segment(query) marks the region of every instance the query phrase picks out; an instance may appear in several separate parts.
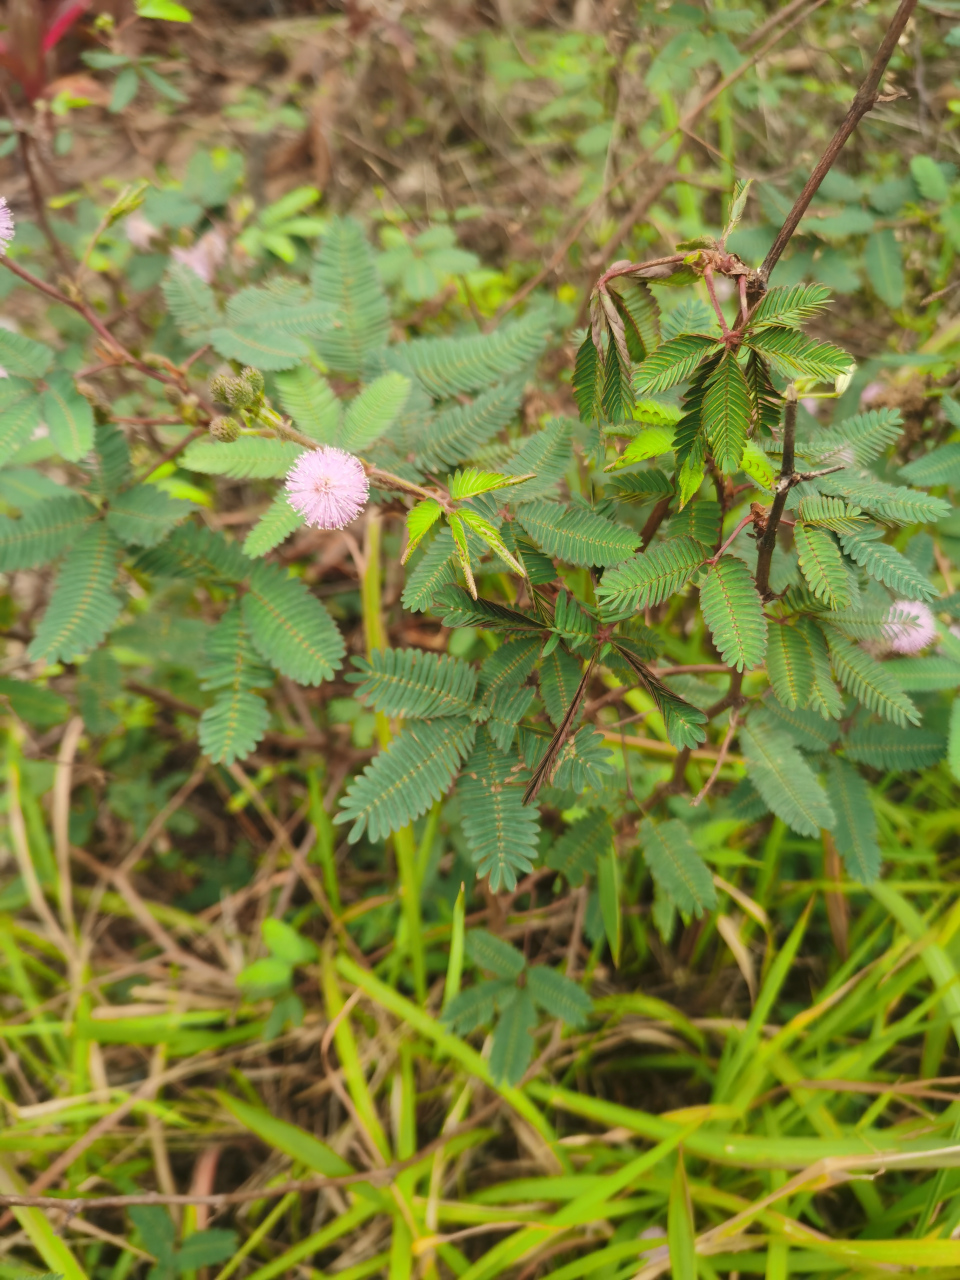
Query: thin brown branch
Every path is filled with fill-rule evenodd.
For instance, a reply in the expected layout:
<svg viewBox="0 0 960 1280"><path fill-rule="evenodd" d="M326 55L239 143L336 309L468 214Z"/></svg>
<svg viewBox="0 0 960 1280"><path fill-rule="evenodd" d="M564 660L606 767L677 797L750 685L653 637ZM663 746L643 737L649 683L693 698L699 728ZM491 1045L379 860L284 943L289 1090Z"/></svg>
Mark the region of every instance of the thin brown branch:
<svg viewBox="0 0 960 1280"><path fill-rule="evenodd" d="M917 4L917 0L902 0L883 39L867 75L856 94L846 116L825 150L785 220L758 273L764 286L797 228L812 199L846 143L862 119L875 105L881 80L902 33Z"/></svg>
<svg viewBox="0 0 960 1280"><path fill-rule="evenodd" d="M783 452L781 470L773 503L767 518L766 528L758 541L758 557L755 579L758 592L764 601L771 598L769 579L773 552L776 545L777 532L789 491L795 481L795 441L798 404L795 389L792 384L787 388L784 422Z"/></svg>

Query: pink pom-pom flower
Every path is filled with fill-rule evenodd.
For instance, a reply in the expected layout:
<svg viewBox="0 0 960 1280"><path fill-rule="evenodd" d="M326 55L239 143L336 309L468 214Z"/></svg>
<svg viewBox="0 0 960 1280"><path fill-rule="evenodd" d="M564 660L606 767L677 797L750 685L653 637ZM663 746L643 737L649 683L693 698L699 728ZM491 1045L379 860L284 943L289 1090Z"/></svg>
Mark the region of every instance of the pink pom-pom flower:
<svg viewBox="0 0 960 1280"><path fill-rule="evenodd" d="M15 223L14 218L5 198L0 197L0 256L5 255L8 247L15 235Z"/></svg>
<svg viewBox="0 0 960 1280"><path fill-rule="evenodd" d="M304 452L287 475L285 484L288 502L304 519L307 524L323 529L341 529L353 521L360 514L369 497L369 482L359 459L345 451L334 447L326 446Z"/></svg>
<svg viewBox="0 0 960 1280"><path fill-rule="evenodd" d="M937 638L938 633L933 613L927 604L914 601L897 601L891 606L888 622L883 626L892 650L904 654L917 654Z"/></svg>

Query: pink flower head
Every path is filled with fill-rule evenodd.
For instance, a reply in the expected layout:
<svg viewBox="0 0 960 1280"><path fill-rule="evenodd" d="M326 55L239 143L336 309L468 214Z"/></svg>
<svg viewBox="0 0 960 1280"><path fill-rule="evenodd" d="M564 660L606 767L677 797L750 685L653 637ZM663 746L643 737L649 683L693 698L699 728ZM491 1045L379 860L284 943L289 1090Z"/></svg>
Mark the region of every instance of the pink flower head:
<svg viewBox="0 0 960 1280"><path fill-rule="evenodd" d="M0 197L0 256L5 255L7 249L15 234L15 225L14 218L5 198Z"/></svg>
<svg viewBox="0 0 960 1280"><path fill-rule="evenodd" d="M144 252L148 250L153 240L161 235L159 231L138 209L125 218L124 227L128 240L135 249Z"/></svg>
<svg viewBox="0 0 960 1280"><path fill-rule="evenodd" d="M340 529L355 520L368 500L369 484L361 462L357 458L341 449L326 446L304 452L287 475L285 486L289 504L302 515L307 524L323 529Z"/></svg>
<svg viewBox="0 0 960 1280"><path fill-rule="evenodd" d="M916 654L929 645L937 637L938 633L933 613L927 604L914 601L897 601L892 605L884 629L892 649L896 652L904 654Z"/></svg>
<svg viewBox="0 0 960 1280"><path fill-rule="evenodd" d="M221 231L215 227L206 232L191 248L173 247L170 255L177 261L185 265L207 284L211 283L214 273L224 260L227 252L227 242Z"/></svg>

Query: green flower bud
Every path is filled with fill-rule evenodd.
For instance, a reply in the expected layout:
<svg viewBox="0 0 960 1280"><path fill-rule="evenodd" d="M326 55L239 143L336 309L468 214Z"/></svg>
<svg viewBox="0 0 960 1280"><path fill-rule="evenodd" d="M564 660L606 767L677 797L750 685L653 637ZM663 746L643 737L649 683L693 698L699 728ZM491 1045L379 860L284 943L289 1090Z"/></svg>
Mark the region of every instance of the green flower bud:
<svg viewBox="0 0 960 1280"><path fill-rule="evenodd" d="M218 374L212 378L210 385L211 393L215 400L224 404L231 404L231 389L234 380L228 375L224 374Z"/></svg>
<svg viewBox="0 0 960 1280"><path fill-rule="evenodd" d="M265 381L262 372L258 369L248 366L243 369L240 376L249 387L253 396L257 398L263 395L265 388Z"/></svg>
<svg viewBox="0 0 960 1280"><path fill-rule="evenodd" d="M219 441L226 443L235 441L241 435L241 424L234 418L227 416L218 416L211 420L209 427L210 434Z"/></svg>

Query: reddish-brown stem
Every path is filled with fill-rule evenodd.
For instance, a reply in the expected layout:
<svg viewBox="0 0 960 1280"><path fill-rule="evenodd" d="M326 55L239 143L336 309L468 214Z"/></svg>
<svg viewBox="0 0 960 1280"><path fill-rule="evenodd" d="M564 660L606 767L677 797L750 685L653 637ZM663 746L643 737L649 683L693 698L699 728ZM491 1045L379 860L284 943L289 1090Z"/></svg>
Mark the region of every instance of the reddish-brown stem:
<svg viewBox="0 0 960 1280"><path fill-rule="evenodd" d="M728 538L723 542L713 557L706 562L711 565L715 565L739 534L753 519L753 515L749 513L742 518Z"/></svg>
<svg viewBox="0 0 960 1280"><path fill-rule="evenodd" d="M882 77L907 23L917 5L917 0L901 0L890 26L886 32L868 73L852 102L846 116L828 145L786 218L758 273L763 287L797 228L813 197L847 141L863 117L874 107Z"/></svg>
<svg viewBox="0 0 960 1280"><path fill-rule="evenodd" d="M769 577L779 524L785 507L789 491L795 482L795 442L797 411L797 400L795 390L792 385L788 388L785 408L782 464L774 501L771 507L766 528L758 543L758 558L755 578L756 586L762 600L770 599Z"/></svg>
<svg viewBox="0 0 960 1280"><path fill-rule="evenodd" d="M724 339L729 338L731 332L724 317L715 289L712 266L706 265L703 271L703 277L709 297L718 319Z"/></svg>
<svg viewBox="0 0 960 1280"><path fill-rule="evenodd" d="M641 532L641 547L645 550L655 535L659 527L668 514L673 495L671 494L660 499L649 516Z"/></svg>

